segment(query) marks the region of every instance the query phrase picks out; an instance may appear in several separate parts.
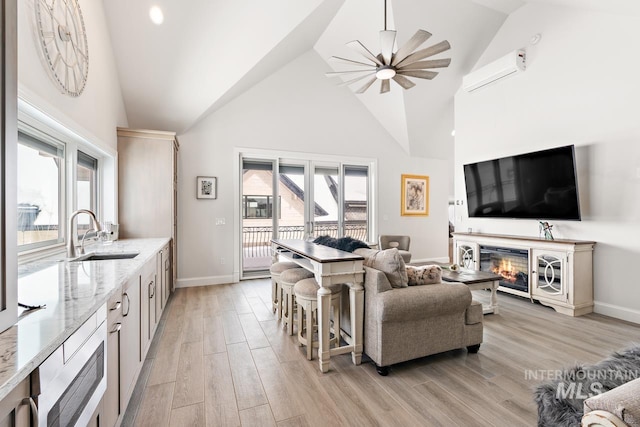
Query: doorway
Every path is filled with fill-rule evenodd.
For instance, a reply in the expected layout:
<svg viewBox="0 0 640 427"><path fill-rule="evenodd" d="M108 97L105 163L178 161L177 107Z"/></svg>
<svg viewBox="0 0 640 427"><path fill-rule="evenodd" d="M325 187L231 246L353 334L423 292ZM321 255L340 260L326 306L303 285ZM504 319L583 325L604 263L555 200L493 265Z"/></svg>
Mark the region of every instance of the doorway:
<svg viewBox="0 0 640 427"><path fill-rule="evenodd" d="M267 277L272 260L270 239L298 239L311 240L321 235L336 237L349 236L366 242L372 234L371 207L372 203L371 162L347 162L282 158L241 157L240 201L241 205L241 239L241 278Z"/></svg>

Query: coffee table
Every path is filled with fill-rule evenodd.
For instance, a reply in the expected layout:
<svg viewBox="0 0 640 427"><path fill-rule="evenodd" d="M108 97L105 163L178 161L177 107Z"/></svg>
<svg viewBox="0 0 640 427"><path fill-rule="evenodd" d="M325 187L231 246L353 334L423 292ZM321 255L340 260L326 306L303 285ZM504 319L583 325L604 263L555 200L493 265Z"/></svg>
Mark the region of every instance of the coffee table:
<svg viewBox="0 0 640 427"><path fill-rule="evenodd" d="M490 304L488 305L483 304L483 314L493 313L498 315L497 290L502 276L489 272L462 269L456 272L447 269L443 267L442 276L442 280L450 282L459 282L469 286L470 290L482 290L487 289L491 290Z"/></svg>

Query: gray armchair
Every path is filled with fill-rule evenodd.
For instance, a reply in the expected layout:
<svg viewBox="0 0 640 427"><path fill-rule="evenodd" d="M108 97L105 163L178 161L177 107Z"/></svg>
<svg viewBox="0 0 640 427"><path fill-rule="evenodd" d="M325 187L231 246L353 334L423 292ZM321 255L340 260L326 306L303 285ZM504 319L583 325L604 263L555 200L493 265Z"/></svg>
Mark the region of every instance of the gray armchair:
<svg viewBox="0 0 640 427"><path fill-rule="evenodd" d="M382 250L386 249L397 248L405 263L409 263L411 259L411 253L409 252L410 244L410 236L394 235L379 235L379 249Z"/></svg>

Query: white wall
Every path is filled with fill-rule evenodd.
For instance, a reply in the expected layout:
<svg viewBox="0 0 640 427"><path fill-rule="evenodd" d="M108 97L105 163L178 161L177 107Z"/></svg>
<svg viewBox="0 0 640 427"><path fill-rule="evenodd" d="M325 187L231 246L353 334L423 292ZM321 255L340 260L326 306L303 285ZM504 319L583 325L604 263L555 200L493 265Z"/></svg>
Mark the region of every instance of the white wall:
<svg viewBox="0 0 640 427"><path fill-rule="evenodd" d="M19 95L25 100L80 136L101 148L115 151L117 147L115 127L128 125L115 65L115 61L105 18L102 1L90 0L79 0L86 29L89 49L89 77L83 93L77 98L62 94L53 83L49 75L38 42L35 9L36 0L19 0L18 5L18 65Z"/></svg>
<svg viewBox="0 0 640 427"><path fill-rule="evenodd" d="M640 255L640 168L640 81L637 77L640 59L635 53L640 37L640 19L631 17L536 4L528 4L510 16L487 49L477 65L483 65L517 48L527 46L528 71L471 94L459 91L455 99L456 143L455 194L457 200L466 200L462 164L568 144L576 144L582 222L555 221L553 230L555 237L597 241L594 256L594 288L597 312L640 323L640 301L634 276L631 272ZM537 221L520 220L468 219L466 205L456 208L456 229L493 233L538 236ZM542 40L532 47L527 44L535 33L542 33Z"/></svg>
<svg viewBox="0 0 640 427"><path fill-rule="evenodd" d="M290 63L180 136L178 236L179 252L179 286L230 282L239 273L233 269L239 255L233 252L234 232L234 180L235 147L273 150L378 159L378 229L380 233L408 234L412 236L413 259L446 258L448 253L447 214L448 178L450 171L446 161L408 156L346 87L337 87L335 82L323 76L328 66L313 49ZM430 175L430 213L428 217L400 217L400 177L402 173ZM218 176L218 200L196 200L195 195L195 182L198 175ZM215 218L225 218L226 226L215 226ZM226 264L220 264L220 258L225 258Z"/></svg>

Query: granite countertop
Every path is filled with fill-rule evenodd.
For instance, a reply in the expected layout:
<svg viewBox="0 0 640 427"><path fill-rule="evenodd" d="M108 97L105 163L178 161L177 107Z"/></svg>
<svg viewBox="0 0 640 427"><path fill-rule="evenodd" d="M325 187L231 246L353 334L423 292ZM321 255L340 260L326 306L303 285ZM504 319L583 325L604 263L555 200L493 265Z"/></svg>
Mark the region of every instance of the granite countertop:
<svg viewBox="0 0 640 427"><path fill-rule="evenodd" d="M120 290L123 284L135 274L169 242L170 238L151 238L119 240L109 245L97 244L86 247L86 252L140 252L135 258L129 259L71 262L64 261L64 253L48 259L27 263L19 266L18 277L18 301L23 304L36 306L47 304L45 308L21 314L17 324L0 334L0 400L4 397L36 368L113 295Z"/></svg>

